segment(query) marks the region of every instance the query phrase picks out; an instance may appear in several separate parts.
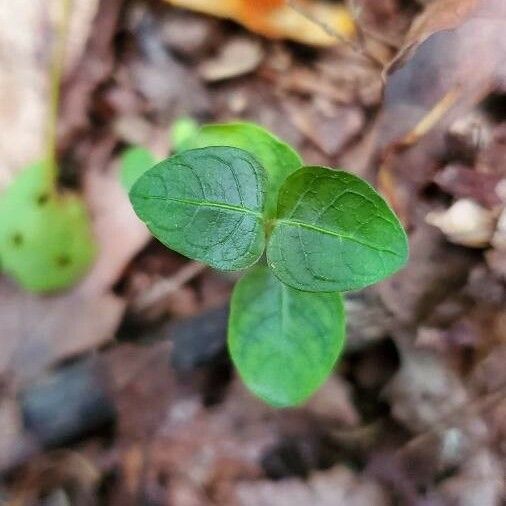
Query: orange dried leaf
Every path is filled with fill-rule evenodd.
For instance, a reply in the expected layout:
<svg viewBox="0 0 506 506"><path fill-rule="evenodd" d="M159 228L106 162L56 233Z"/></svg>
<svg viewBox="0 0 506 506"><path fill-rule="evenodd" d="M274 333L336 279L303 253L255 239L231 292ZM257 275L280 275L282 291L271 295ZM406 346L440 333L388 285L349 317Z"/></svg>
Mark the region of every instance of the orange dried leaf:
<svg viewBox="0 0 506 506"><path fill-rule="evenodd" d="M212 2L208 0L166 0L169 4L216 16L231 19L243 25L250 30L274 39L289 39L312 45L327 46L338 43L340 38L352 38L355 33L355 25L351 14L344 6L332 4L318 0L297 0L292 7L286 0L217 0ZM326 31L322 26L328 27Z"/></svg>

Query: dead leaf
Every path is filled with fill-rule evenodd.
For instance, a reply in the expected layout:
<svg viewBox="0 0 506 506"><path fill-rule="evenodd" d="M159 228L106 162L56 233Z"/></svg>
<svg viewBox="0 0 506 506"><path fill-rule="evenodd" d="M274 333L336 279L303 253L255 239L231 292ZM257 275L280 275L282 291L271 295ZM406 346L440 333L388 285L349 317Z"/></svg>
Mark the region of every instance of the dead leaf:
<svg viewBox="0 0 506 506"><path fill-rule="evenodd" d="M340 424L351 427L359 425L360 420L360 416L357 410L353 404L350 385L341 377L333 375L329 379L316 393L308 402L305 406L304 409L317 417L328 421L334 424Z"/></svg>
<svg viewBox="0 0 506 506"><path fill-rule="evenodd" d="M8 397L3 397L0 406L0 471L3 472L7 468L22 462L38 449L38 445L33 439L26 435L24 430L22 413L19 404L15 399Z"/></svg>
<svg viewBox="0 0 506 506"><path fill-rule="evenodd" d="M119 278L128 263L146 244L151 236L145 225L138 219L131 205L126 191L120 182L118 163L113 164L104 171L100 169L104 166L92 159L84 177L84 198L88 205L92 217L94 234L99 245L99 251L95 262L91 270L79 287L79 291L84 294L102 293L109 289Z"/></svg>
<svg viewBox="0 0 506 506"><path fill-rule="evenodd" d="M355 26L351 15L347 9L340 5L333 5L322 1L298 0L295 4L297 9L293 8L284 0L220 0L212 2L205 0L165 0L173 5L220 17L232 19L242 24L253 31L274 39L285 38L308 44L325 46L332 45L340 42L339 38L352 38L355 34ZM329 31L335 32L338 36L332 36L317 23L309 18L313 18L328 26Z"/></svg>
<svg viewBox="0 0 506 506"><path fill-rule="evenodd" d="M239 506L334 506L338 505L355 506L387 506L391 504L391 499L385 491L377 482L354 473L349 469L341 465L326 471L321 471L313 474L307 482L296 479L287 479L277 482L264 480L251 483L241 483L236 486L236 490Z"/></svg>
<svg viewBox="0 0 506 506"><path fill-rule="evenodd" d="M406 37L405 43L386 70L390 73L406 62L406 58L432 38L438 47L443 43L447 53L434 55L435 60L442 62L447 61L450 66L445 69L449 80L466 87L480 81L484 82L489 81L502 82L506 74L504 67L506 40L502 28L506 14L506 5L500 0L436 0L427 6L423 13L415 20ZM448 76L451 71L454 75ZM472 59L469 55L475 55Z"/></svg>
<svg viewBox="0 0 506 506"><path fill-rule="evenodd" d="M324 114L312 108L305 108L287 103L286 106L290 118L296 127L316 146L327 156L334 156L354 137L359 133L364 124L364 117L361 109L352 106L344 107L335 106L327 108L330 110Z"/></svg>
<svg viewBox="0 0 506 506"><path fill-rule="evenodd" d="M263 57L263 51L261 45L256 41L243 37L229 40L224 47L221 48L220 54L213 59L208 60L202 63L199 68L200 75L207 81L213 82L232 78L247 74L255 70L261 62Z"/></svg>
<svg viewBox="0 0 506 506"><path fill-rule="evenodd" d="M502 203L496 190L497 185L500 181L502 177L497 174L485 172L480 172L471 168L457 164L450 164L436 174L433 181L442 189L451 195L458 198L469 198L481 205L490 208L496 207Z"/></svg>
<svg viewBox="0 0 506 506"><path fill-rule="evenodd" d="M77 290L61 295L43 297L26 293L4 278L0 282L0 339L2 343L2 352L0 356L0 376L15 388L32 380L48 367L64 359L100 346L112 339L123 313L125 303L113 294L99 293L81 293Z"/></svg>
<svg viewBox="0 0 506 506"><path fill-rule="evenodd" d="M461 248L449 245L444 239L440 232L428 225L420 225L410 237L410 257L407 267L392 277L382 282L375 288L379 293L383 302L395 317L397 323L411 324L421 321L433 312L440 303L456 290L465 284L470 268L476 261L470 250L466 252Z"/></svg>
<svg viewBox="0 0 506 506"><path fill-rule="evenodd" d="M378 147L383 152L382 177L382 189L389 196L401 215L412 217L414 200L411 196L431 180L441 159L445 158L447 147L446 132L456 119L465 115L489 93L506 80L506 36L503 27L506 16L506 4L500 0L478 0L474 8L464 9L470 2L464 1L460 11L455 0L438 0L426 9L447 9L451 21L445 25L434 18L432 28L419 29L417 24L430 23L422 13L422 21L414 24L415 33L420 32L412 42L409 36L407 44L412 50L406 59L406 52L401 51L398 57L388 69L384 106L375 125ZM418 137L416 145L402 145L403 140L422 126L424 135ZM440 31L441 26L454 27ZM462 14L455 19L455 12ZM402 61L404 66L397 65Z"/></svg>
<svg viewBox="0 0 506 506"><path fill-rule="evenodd" d="M446 500L446 504L457 504L460 506L492 506L499 505L506 498L506 493L503 469L497 457L490 451L484 448L468 461L457 475L447 479L442 482L439 488L441 495Z"/></svg>
<svg viewBox="0 0 506 506"><path fill-rule="evenodd" d="M401 369L387 386L385 393L391 404L393 416L411 430L415 432L422 432L436 427L444 417L465 405L468 400L468 395L457 375L434 353L422 350L415 350L409 344L401 349Z"/></svg>
<svg viewBox="0 0 506 506"><path fill-rule="evenodd" d="M490 242L494 233L495 225L495 218L494 213L484 208L474 201L470 199L460 199L445 211L432 211L427 214L426 221L430 224L440 229L451 242L469 247L480 248L486 247Z"/></svg>
<svg viewBox="0 0 506 506"><path fill-rule="evenodd" d="M416 48L435 33L445 30L452 30L458 27L469 18L480 2L480 0L436 0L428 4L424 11L415 19L406 37L403 45L396 56L386 69L389 73L406 62Z"/></svg>

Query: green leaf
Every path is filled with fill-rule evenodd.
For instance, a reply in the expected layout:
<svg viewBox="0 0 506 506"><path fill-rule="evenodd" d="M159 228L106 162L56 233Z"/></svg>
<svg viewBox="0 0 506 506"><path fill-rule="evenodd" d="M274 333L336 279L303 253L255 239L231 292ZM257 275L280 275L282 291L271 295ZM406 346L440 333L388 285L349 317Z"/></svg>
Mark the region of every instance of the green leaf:
<svg viewBox="0 0 506 506"><path fill-rule="evenodd" d="M50 291L71 286L85 273L94 257L95 247L86 210L78 196L68 194L58 197L47 182L43 163L38 163L24 170L0 197L0 256L4 271L11 275L25 288L32 291Z"/></svg>
<svg viewBox="0 0 506 506"><path fill-rule="evenodd" d="M283 282L300 290L315 291L343 291L359 289L376 282L394 273L407 262L408 248L406 235L398 219L381 196L366 182L351 174L322 167L304 167L289 177L281 189L278 207L278 218L274 226L267 248L268 263L277 277Z"/></svg>
<svg viewBox="0 0 506 506"><path fill-rule="evenodd" d="M263 128L251 123L229 123L227 124L218 124L206 125L201 128L197 135L191 137L189 141L180 148L188 149L212 146L230 146L246 150L254 156L267 172L268 181L266 207L266 217L274 217L276 213L278 194L280 188L284 181L289 175L302 166L303 162L297 153L289 146Z"/></svg>
<svg viewBox="0 0 506 506"><path fill-rule="evenodd" d="M298 291L279 282L266 266L256 266L237 283L232 296L228 336L228 343L231 356L245 384L258 396L270 404L279 407L293 406L302 403L321 386L330 373L342 349L345 338L345 319L342 298L338 293L314 293Z"/></svg>
<svg viewBox="0 0 506 506"><path fill-rule="evenodd" d="M198 122L191 117L184 116L175 120L170 128L169 137L170 142L173 152L179 152L185 149L190 149L185 147L185 145L189 145L189 142L199 133L200 129ZM205 146L195 146L198 147L207 147Z"/></svg>
<svg viewBox="0 0 506 506"><path fill-rule="evenodd" d="M135 211L157 238L171 249L221 270L235 270L248 267L258 260L265 248L265 237L263 225L263 217L265 186L265 173L259 163L246 151L230 147L210 147L185 151L158 164L143 175L132 188L130 196Z"/></svg>
<svg viewBox="0 0 506 506"><path fill-rule="evenodd" d="M125 150L121 157L121 161L120 176L123 186L126 190L130 190L133 185L142 174L155 165L156 161L154 156L148 149L141 147L132 147L126 150Z"/></svg>

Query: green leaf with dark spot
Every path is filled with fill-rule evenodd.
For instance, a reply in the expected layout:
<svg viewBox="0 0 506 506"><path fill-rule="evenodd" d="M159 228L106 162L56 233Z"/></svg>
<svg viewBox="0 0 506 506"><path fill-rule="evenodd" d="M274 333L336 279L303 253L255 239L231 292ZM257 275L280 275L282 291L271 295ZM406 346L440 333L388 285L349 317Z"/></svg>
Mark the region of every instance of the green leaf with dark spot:
<svg viewBox="0 0 506 506"><path fill-rule="evenodd" d="M140 177L131 190L130 197L135 211L158 239L173 250L221 270L236 270L248 267L256 262L263 253L265 246L263 215L265 195L265 172L255 158L245 151L231 147L211 147L185 151L158 164Z"/></svg>
<svg viewBox="0 0 506 506"><path fill-rule="evenodd" d="M123 185L126 190L130 190L133 185L141 175L154 166L156 162L155 158L149 150L143 147L133 147L126 150L121 156L120 178Z"/></svg>
<svg viewBox="0 0 506 506"><path fill-rule="evenodd" d="M254 156L267 172L268 181L266 207L266 216L275 217L279 189L287 177L302 166L303 162L299 156L291 147L269 132L261 127L250 123L229 123L227 124L215 124L203 126L197 134L190 138L188 142L182 145L180 149L188 149L212 146L230 146L246 150Z"/></svg>
<svg viewBox="0 0 506 506"><path fill-rule="evenodd" d="M351 174L322 167L304 167L289 177L281 189L278 207L278 215L267 248L268 263L277 277L283 282L300 290L315 291L343 291L359 289L379 281L392 274L405 265L408 255L408 245L405 231L396 216L382 197L366 182Z"/></svg>
<svg viewBox="0 0 506 506"><path fill-rule="evenodd" d="M345 338L345 319L342 298L338 293L314 293L298 291L283 284L265 266L256 266L237 283L232 296L228 336L228 343L231 356L244 382L258 396L275 407L293 406L302 403L318 389L328 377L342 349Z"/></svg>
<svg viewBox="0 0 506 506"><path fill-rule="evenodd" d="M12 276L25 288L32 291L50 291L68 287L75 283L87 270L94 257L95 246L86 209L80 199L73 194L56 195L47 181L44 163L38 163L22 172L0 197L0 255L3 270Z"/></svg>

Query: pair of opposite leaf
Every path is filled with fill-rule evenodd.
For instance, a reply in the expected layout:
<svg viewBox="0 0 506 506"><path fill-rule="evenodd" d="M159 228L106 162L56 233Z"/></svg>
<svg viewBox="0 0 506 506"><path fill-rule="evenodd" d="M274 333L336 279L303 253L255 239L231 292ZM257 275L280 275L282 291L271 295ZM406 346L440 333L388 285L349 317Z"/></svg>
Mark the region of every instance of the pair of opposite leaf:
<svg viewBox="0 0 506 506"><path fill-rule="evenodd" d="M405 232L391 209L369 184L353 175L323 167L302 167L302 161L295 151L261 128L251 124L207 125L180 147L180 152L145 172L131 188L130 197L136 212L158 239L172 249L221 270L238 270L252 267L266 251L267 266L256 266L245 275L234 289L229 326L229 346L232 358L248 388L276 407L301 403L324 382L337 359L344 342L344 313L340 291L358 289L380 280L398 270L407 260L407 244Z"/></svg>

